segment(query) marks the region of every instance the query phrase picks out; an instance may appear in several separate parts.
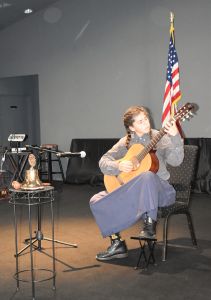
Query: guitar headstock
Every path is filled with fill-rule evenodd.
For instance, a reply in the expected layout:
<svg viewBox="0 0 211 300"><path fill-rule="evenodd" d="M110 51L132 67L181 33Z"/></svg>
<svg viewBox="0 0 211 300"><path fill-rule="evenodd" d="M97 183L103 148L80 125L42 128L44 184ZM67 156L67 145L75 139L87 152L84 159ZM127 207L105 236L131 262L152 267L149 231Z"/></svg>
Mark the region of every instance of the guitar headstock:
<svg viewBox="0 0 211 300"><path fill-rule="evenodd" d="M191 119L189 118L193 117L193 112L194 112L196 107L195 106L193 103L187 103L181 107L174 116L173 118L177 121L178 120L185 121L187 119Z"/></svg>

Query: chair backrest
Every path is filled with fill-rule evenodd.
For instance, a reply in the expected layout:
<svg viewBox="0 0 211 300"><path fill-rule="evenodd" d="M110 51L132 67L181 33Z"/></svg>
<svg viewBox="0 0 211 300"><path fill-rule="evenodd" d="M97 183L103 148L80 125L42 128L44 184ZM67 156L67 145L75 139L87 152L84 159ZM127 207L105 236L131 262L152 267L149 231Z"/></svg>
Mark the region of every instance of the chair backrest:
<svg viewBox="0 0 211 300"><path fill-rule="evenodd" d="M198 146L192 145L185 145L184 148L184 159L181 165L176 167L173 167L168 165L167 168L169 170L170 174L170 182L174 187L176 191L176 201L180 201L188 203L189 202L191 186L192 181L194 180L196 167L197 160Z"/></svg>

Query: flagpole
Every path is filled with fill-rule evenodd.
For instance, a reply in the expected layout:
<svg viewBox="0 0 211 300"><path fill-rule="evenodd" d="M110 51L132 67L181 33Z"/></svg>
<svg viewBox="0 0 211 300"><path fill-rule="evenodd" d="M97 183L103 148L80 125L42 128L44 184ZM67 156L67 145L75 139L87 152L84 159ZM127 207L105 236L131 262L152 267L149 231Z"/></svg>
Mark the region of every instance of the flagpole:
<svg viewBox="0 0 211 300"><path fill-rule="evenodd" d="M174 28L174 13L172 12L170 12L170 34L172 37L172 39L175 46ZM179 121L176 122L177 126L177 127L182 138L184 138L184 133L182 129L181 125ZM177 110L177 102L175 102L173 106L172 108L171 106L171 115L174 115ZM177 101L181 98L181 94L180 96Z"/></svg>
<svg viewBox="0 0 211 300"><path fill-rule="evenodd" d="M172 12L170 12L170 23L173 24L174 22L174 13Z"/></svg>
<svg viewBox="0 0 211 300"><path fill-rule="evenodd" d="M175 47L174 25L174 14L171 10L169 13L170 21L170 38L168 54L168 60L167 67L166 80L164 96L163 101L162 122L163 127L168 120L170 116L174 115L177 110L176 103L180 100L181 96L180 86L179 79L179 72L178 59Z"/></svg>
<svg viewBox="0 0 211 300"><path fill-rule="evenodd" d="M172 12L170 12L170 35L172 36L173 42L174 43L175 43L174 38L174 13Z"/></svg>

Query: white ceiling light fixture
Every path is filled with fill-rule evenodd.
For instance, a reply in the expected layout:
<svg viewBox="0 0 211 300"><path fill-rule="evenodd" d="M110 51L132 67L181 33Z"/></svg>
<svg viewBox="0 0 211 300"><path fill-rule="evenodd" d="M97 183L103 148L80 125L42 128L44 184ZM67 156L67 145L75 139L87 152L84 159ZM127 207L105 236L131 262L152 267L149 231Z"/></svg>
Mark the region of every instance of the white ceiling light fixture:
<svg viewBox="0 0 211 300"><path fill-rule="evenodd" d="M32 9L28 8L24 10L24 13L26 14L30 14L34 11Z"/></svg>

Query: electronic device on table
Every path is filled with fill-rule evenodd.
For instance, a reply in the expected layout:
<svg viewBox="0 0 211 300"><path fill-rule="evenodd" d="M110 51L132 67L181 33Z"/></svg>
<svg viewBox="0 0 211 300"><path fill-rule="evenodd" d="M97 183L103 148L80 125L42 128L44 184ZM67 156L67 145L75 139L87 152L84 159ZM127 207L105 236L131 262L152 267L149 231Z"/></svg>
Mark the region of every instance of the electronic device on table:
<svg viewBox="0 0 211 300"><path fill-rule="evenodd" d="M9 143L10 141L11 152L16 153L24 151L26 151L26 147L23 147L22 142L26 140L27 136L26 134L21 134L13 133L15 134L10 134L8 138Z"/></svg>

